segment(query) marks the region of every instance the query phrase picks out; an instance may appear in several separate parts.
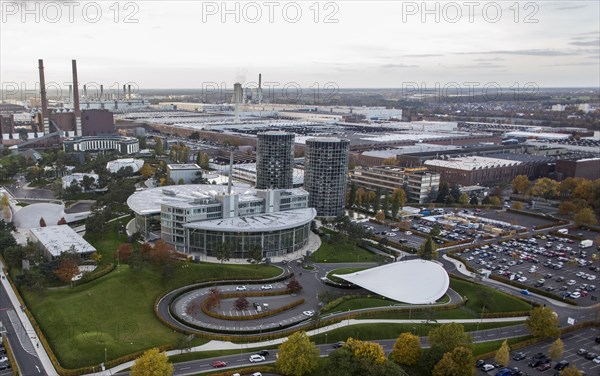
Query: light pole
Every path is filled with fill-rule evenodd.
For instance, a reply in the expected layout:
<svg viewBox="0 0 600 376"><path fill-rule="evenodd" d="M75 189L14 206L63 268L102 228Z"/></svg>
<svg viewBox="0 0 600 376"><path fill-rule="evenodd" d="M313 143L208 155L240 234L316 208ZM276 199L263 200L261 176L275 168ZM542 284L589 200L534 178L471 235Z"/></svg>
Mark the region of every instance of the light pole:
<svg viewBox="0 0 600 376"><path fill-rule="evenodd" d="M106 368L108 368L107 365L107 349L105 346L105 363L104 363Z"/></svg>
<svg viewBox="0 0 600 376"><path fill-rule="evenodd" d="M326 340L325 338L325 344L329 343L328 342L327 338L328 334L326 331L325 336Z"/></svg>

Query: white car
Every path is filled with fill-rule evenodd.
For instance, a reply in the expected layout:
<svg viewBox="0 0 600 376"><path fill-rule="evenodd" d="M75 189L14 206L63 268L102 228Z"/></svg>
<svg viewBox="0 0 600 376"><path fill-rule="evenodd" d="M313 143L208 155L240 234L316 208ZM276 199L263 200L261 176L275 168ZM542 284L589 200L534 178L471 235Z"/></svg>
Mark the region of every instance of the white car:
<svg viewBox="0 0 600 376"><path fill-rule="evenodd" d="M411 235L414 234L410 231L407 231L406 230L405 235Z"/></svg>
<svg viewBox="0 0 600 376"><path fill-rule="evenodd" d="M520 277L519 279L518 277L518 282L523 282L527 281L527 277Z"/></svg>
<svg viewBox="0 0 600 376"><path fill-rule="evenodd" d="M305 316L312 317L314 315L315 311L311 310L307 311L303 311L303 313Z"/></svg>
<svg viewBox="0 0 600 376"><path fill-rule="evenodd" d="M388 232L386 235L389 237L395 237L396 235L396 234L392 232Z"/></svg>
<svg viewBox="0 0 600 376"><path fill-rule="evenodd" d="M569 280L566 284L570 286L575 285L576 283L576 281L574 280Z"/></svg>
<svg viewBox="0 0 600 376"><path fill-rule="evenodd" d="M580 298L581 296L580 292L576 291L570 294L570 296L571 298L576 299Z"/></svg>
<svg viewBox="0 0 600 376"><path fill-rule="evenodd" d="M269 290L273 289L273 286L269 284L267 285L265 285L261 286L261 290Z"/></svg>
<svg viewBox="0 0 600 376"><path fill-rule="evenodd" d="M494 365L488 364L484 364L481 368L481 369L483 372L487 372L492 370L496 367Z"/></svg>
<svg viewBox="0 0 600 376"><path fill-rule="evenodd" d="M399 228L392 228L391 231L394 232L398 232L399 230Z"/></svg>
<svg viewBox="0 0 600 376"><path fill-rule="evenodd" d="M265 357L257 354L255 354L250 356L249 361L252 363L256 362L260 362L265 361Z"/></svg>
<svg viewBox="0 0 600 376"><path fill-rule="evenodd" d="M242 285L243 286L238 286L234 289L237 291L246 291L247 289L247 287Z"/></svg>
<svg viewBox="0 0 600 376"><path fill-rule="evenodd" d="M253 376L262 376L262 373L258 372L256 372L251 375Z"/></svg>

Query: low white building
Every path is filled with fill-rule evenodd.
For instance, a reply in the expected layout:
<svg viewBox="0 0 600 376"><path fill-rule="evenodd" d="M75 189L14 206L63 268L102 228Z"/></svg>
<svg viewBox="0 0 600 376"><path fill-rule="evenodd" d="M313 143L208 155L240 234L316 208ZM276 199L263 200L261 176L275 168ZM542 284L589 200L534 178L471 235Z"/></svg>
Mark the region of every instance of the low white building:
<svg viewBox="0 0 600 376"><path fill-rule="evenodd" d="M198 177L197 173L202 171L201 167L196 164L167 164L167 173L168 179L172 180L177 184L182 180L184 184L190 184Z"/></svg>
<svg viewBox="0 0 600 376"><path fill-rule="evenodd" d="M96 190L99 178L99 175L94 173L72 173L74 174L63 176L62 181L63 190L67 188L71 185L73 181L76 181L79 186L83 189L83 180L85 176L95 179L91 187L91 190Z"/></svg>
<svg viewBox="0 0 600 376"><path fill-rule="evenodd" d="M78 234L73 229L67 225L57 225L59 226L41 227L30 229L29 235L30 240L38 245L41 250L45 253L46 257L50 260L59 256L65 252L75 251L83 257L87 257L97 250Z"/></svg>
<svg viewBox="0 0 600 376"><path fill-rule="evenodd" d="M138 172L141 169L145 162L141 159L127 158L119 159L112 161L107 162L106 168L110 173L114 173L118 172L121 168L131 167L134 173Z"/></svg>

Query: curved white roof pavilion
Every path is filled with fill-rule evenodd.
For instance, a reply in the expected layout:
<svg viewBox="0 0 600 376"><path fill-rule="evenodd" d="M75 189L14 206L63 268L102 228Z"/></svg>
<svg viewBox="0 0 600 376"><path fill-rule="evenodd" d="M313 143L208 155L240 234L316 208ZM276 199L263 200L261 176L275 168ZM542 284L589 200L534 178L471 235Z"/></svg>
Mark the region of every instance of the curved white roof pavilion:
<svg viewBox="0 0 600 376"><path fill-rule="evenodd" d="M449 287L449 276L445 269L438 263L417 259L397 262L353 273L335 276L368 290L390 299L401 302L412 304L433 304L445 294Z"/></svg>

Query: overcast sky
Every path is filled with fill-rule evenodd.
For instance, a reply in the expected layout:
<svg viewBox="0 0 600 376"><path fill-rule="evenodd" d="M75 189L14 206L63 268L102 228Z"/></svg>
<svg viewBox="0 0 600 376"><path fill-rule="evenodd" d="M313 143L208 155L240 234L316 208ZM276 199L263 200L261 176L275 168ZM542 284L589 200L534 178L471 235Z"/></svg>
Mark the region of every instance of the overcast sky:
<svg viewBox="0 0 600 376"><path fill-rule="evenodd" d="M313 1L275 2L273 7L263 2L226 2L229 9L239 8L237 23L234 14L224 15L222 2L181 1L79 2L74 8L62 2L28 1L29 13L25 13L20 2L0 0L2 17L0 25L0 80L4 86L11 82L25 82L29 87L38 80L37 59L43 58L46 69L46 81L67 82L71 80L70 59L78 59L79 83L98 82L108 86L134 82L143 88L201 88L203 83L218 82L230 86L236 81L249 82L257 80L258 72L263 74L263 82L298 83L303 87L333 82L340 87L400 87L415 82L428 86L475 82L481 85L497 83L504 87L532 82L541 87L556 86L600 87L600 10L598 1L537 1L516 3L512 1L479 2L472 8L465 2L426 2L430 15L424 12L422 1L339 1L318 3L318 15ZM103 14L95 20L98 11Z"/></svg>

